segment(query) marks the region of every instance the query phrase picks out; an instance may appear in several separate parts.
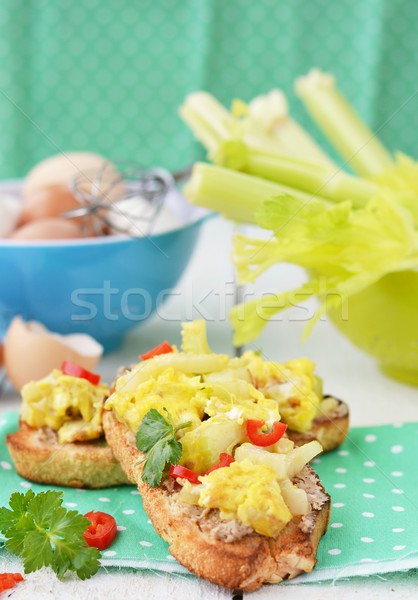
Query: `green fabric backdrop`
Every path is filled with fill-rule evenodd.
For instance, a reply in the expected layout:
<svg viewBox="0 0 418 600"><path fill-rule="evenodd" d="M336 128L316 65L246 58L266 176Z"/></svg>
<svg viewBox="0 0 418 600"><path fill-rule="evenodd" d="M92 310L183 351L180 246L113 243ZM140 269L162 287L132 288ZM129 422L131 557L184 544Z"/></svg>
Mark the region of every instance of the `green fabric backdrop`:
<svg viewBox="0 0 418 600"><path fill-rule="evenodd" d="M290 93L293 114L305 124L310 122L292 92L293 78L316 65L337 75L340 86L367 122L375 129L383 126L380 135L391 149L401 149L418 157L418 99L417 90L418 44L418 0L203 0L2 0L0 7L0 177L22 176L36 161L62 150L93 150L110 157L132 159L147 164L161 164L172 169L180 168L199 156L200 150L177 115L177 108L187 92L202 88L210 90L226 103L236 96L246 99L277 86Z"/></svg>

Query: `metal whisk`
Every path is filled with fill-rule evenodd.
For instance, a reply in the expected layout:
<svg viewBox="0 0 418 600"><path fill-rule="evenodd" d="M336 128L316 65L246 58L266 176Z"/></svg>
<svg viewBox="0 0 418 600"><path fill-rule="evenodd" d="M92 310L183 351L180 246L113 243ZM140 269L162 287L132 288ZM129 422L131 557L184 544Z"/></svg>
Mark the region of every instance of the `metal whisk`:
<svg viewBox="0 0 418 600"><path fill-rule="evenodd" d="M70 186L73 194L80 204L80 208L66 212L63 216L70 219L79 218L85 235L92 232L99 235L117 232L127 234L133 237L140 237L150 234L156 219L170 191L175 187L176 183L187 178L190 172L189 168L174 174L162 168L155 168L145 169L133 163L122 162L116 163L116 168L106 161L100 169L92 171L82 172L73 179Z"/></svg>

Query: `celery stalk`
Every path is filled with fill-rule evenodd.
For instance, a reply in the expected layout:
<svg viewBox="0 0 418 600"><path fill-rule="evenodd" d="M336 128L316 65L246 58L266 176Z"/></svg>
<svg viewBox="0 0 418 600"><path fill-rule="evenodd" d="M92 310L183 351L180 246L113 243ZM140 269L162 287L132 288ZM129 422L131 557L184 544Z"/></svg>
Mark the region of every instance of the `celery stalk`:
<svg viewBox="0 0 418 600"><path fill-rule="evenodd" d="M309 194L275 183L246 174L204 163L196 163L193 168L191 176L183 191L187 199L193 204L205 207L219 213L232 220L244 223L255 223L254 215L263 205L266 200L282 195L290 195L308 203L311 198Z"/></svg>
<svg viewBox="0 0 418 600"><path fill-rule="evenodd" d="M226 109L212 96L208 93L204 92L195 92L188 96L179 111L181 116L197 137L210 153L217 149L219 142L230 137L232 129L234 125L234 119Z"/></svg>
<svg viewBox="0 0 418 600"><path fill-rule="evenodd" d="M326 198L334 202L340 202L348 199L352 201L354 207L362 207L376 193L377 187L372 183L346 174L337 169L308 161L300 157L293 156L284 149L263 142L263 137L255 135L254 128L246 129L245 124L238 121L215 99L208 93L198 92L188 96L179 112L209 152L209 156L217 165L267 179L286 187L285 193L294 193L295 189L310 194ZM242 221L248 220L248 215L238 220Z"/></svg>
<svg viewBox="0 0 418 600"><path fill-rule="evenodd" d="M240 141L225 141L220 144L217 152L213 155L215 162L219 165L246 172L254 176L267 179L291 188L302 191L308 194L325 198L333 202L341 202L350 199L355 209L364 206L367 202L377 191L377 187L374 183L347 174L339 170L329 169L300 160L274 153L258 150Z"/></svg>
<svg viewBox="0 0 418 600"><path fill-rule="evenodd" d="M218 145L225 141L233 139L241 139L252 148L288 155L289 159L296 159L305 160L320 166L332 167L336 166L302 127L287 115L287 103L284 94L278 90L274 90L267 96L261 96L256 98L248 105L239 100L234 100L231 113L208 92L195 92L187 96L179 111L180 115L208 151L210 158L217 151Z"/></svg>
<svg viewBox="0 0 418 600"><path fill-rule="evenodd" d="M314 68L307 76L299 78L296 82L296 91L310 114L322 131L348 164L360 175L366 177L372 177L395 165L390 154L378 139L360 119L351 106L337 88L333 77Z"/></svg>
<svg viewBox="0 0 418 600"><path fill-rule="evenodd" d="M313 138L293 119L288 115L288 106L286 97L281 90L274 89L267 94L258 96L251 101L247 107L248 115L248 120L252 119L258 129L262 129L281 145L289 154L309 161L317 164L329 167L336 167L335 163L322 150Z"/></svg>

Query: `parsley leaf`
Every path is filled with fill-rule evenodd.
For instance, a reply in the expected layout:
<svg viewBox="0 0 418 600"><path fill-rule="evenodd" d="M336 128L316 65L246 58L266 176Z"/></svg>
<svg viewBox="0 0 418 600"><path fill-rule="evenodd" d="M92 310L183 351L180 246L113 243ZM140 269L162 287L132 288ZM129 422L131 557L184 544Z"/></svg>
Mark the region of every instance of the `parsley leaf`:
<svg viewBox="0 0 418 600"><path fill-rule="evenodd" d="M90 524L89 520L76 511L67 510L62 505L63 493L51 490L35 495L31 489L25 494L14 492L9 501L10 509L5 507L0 508L0 530L6 538L6 547L8 551L19 556L23 559L25 572L32 572L44 566L51 566L60 579L68 570L75 571L82 580L88 578L96 573L100 565L99 560L100 554L97 549L86 545L83 536L84 532Z"/></svg>
<svg viewBox="0 0 418 600"><path fill-rule="evenodd" d="M142 472L142 480L152 487L157 487L166 473L170 464L177 464L181 457L182 451L181 443L176 439L175 435L178 430L190 426L190 421L181 424L175 427L171 417L166 408L167 420L155 409L151 409L144 417L136 435L136 440L137 448L143 452L147 453Z"/></svg>

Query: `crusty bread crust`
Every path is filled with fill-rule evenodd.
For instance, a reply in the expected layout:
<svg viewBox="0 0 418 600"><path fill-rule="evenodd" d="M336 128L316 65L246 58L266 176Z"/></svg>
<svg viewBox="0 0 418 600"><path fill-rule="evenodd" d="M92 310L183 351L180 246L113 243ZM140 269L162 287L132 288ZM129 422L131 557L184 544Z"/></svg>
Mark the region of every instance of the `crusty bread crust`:
<svg viewBox="0 0 418 600"><path fill-rule="evenodd" d="M169 543L171 553L181 564L197 575L227 588L254 591L264 583L277 583L286 578L292 578L303 572L310 572L316 563L316 551L320 538L326 531L330 510L330 498L324 491L313 471L309 470L310 484L320 489L324 502L308 515L307 527L301 527L301 518L294 518L281 532L277 538L269 538L253 532L231 542L216 539L209 534L207 527L202 526L205 517L198 519L187 516L187 508L182 512L180 503L175 501L176 492L172 492L164 485L152 489L141 480L143 454L135 448L132 434L126 426L118 421L112 412L105 411L103 417L103 425L108 442L130 480L136 482L143 501L143 506L158 534Z"/></svg>
<svg viewBox="0 0 418 600"><path fill-rule="evenodd" d="M7 436L6 442L17 472L23 477L38 483L83 488L102 488L129 483L123 470L113 455L112 451L103 439L98 441L69 443L59 443L55 432L48 428L37 429L30 427L26 423L20 422L18 431Z"/></svg>
<svg viewBox="0 0 418 600"><path fill-rule="evenodd" d="M349 427L349 409L345 402L336 399L337 405L331 413L321 413L320 406L318 415L314 421L311 429L305 433L300 433L287 428L287 436L299 446L313 440L317 440L321 443L324 452L330 451L341 445L344 441L348 433ZM331 396L325 396L326 399Z"/></svg>

